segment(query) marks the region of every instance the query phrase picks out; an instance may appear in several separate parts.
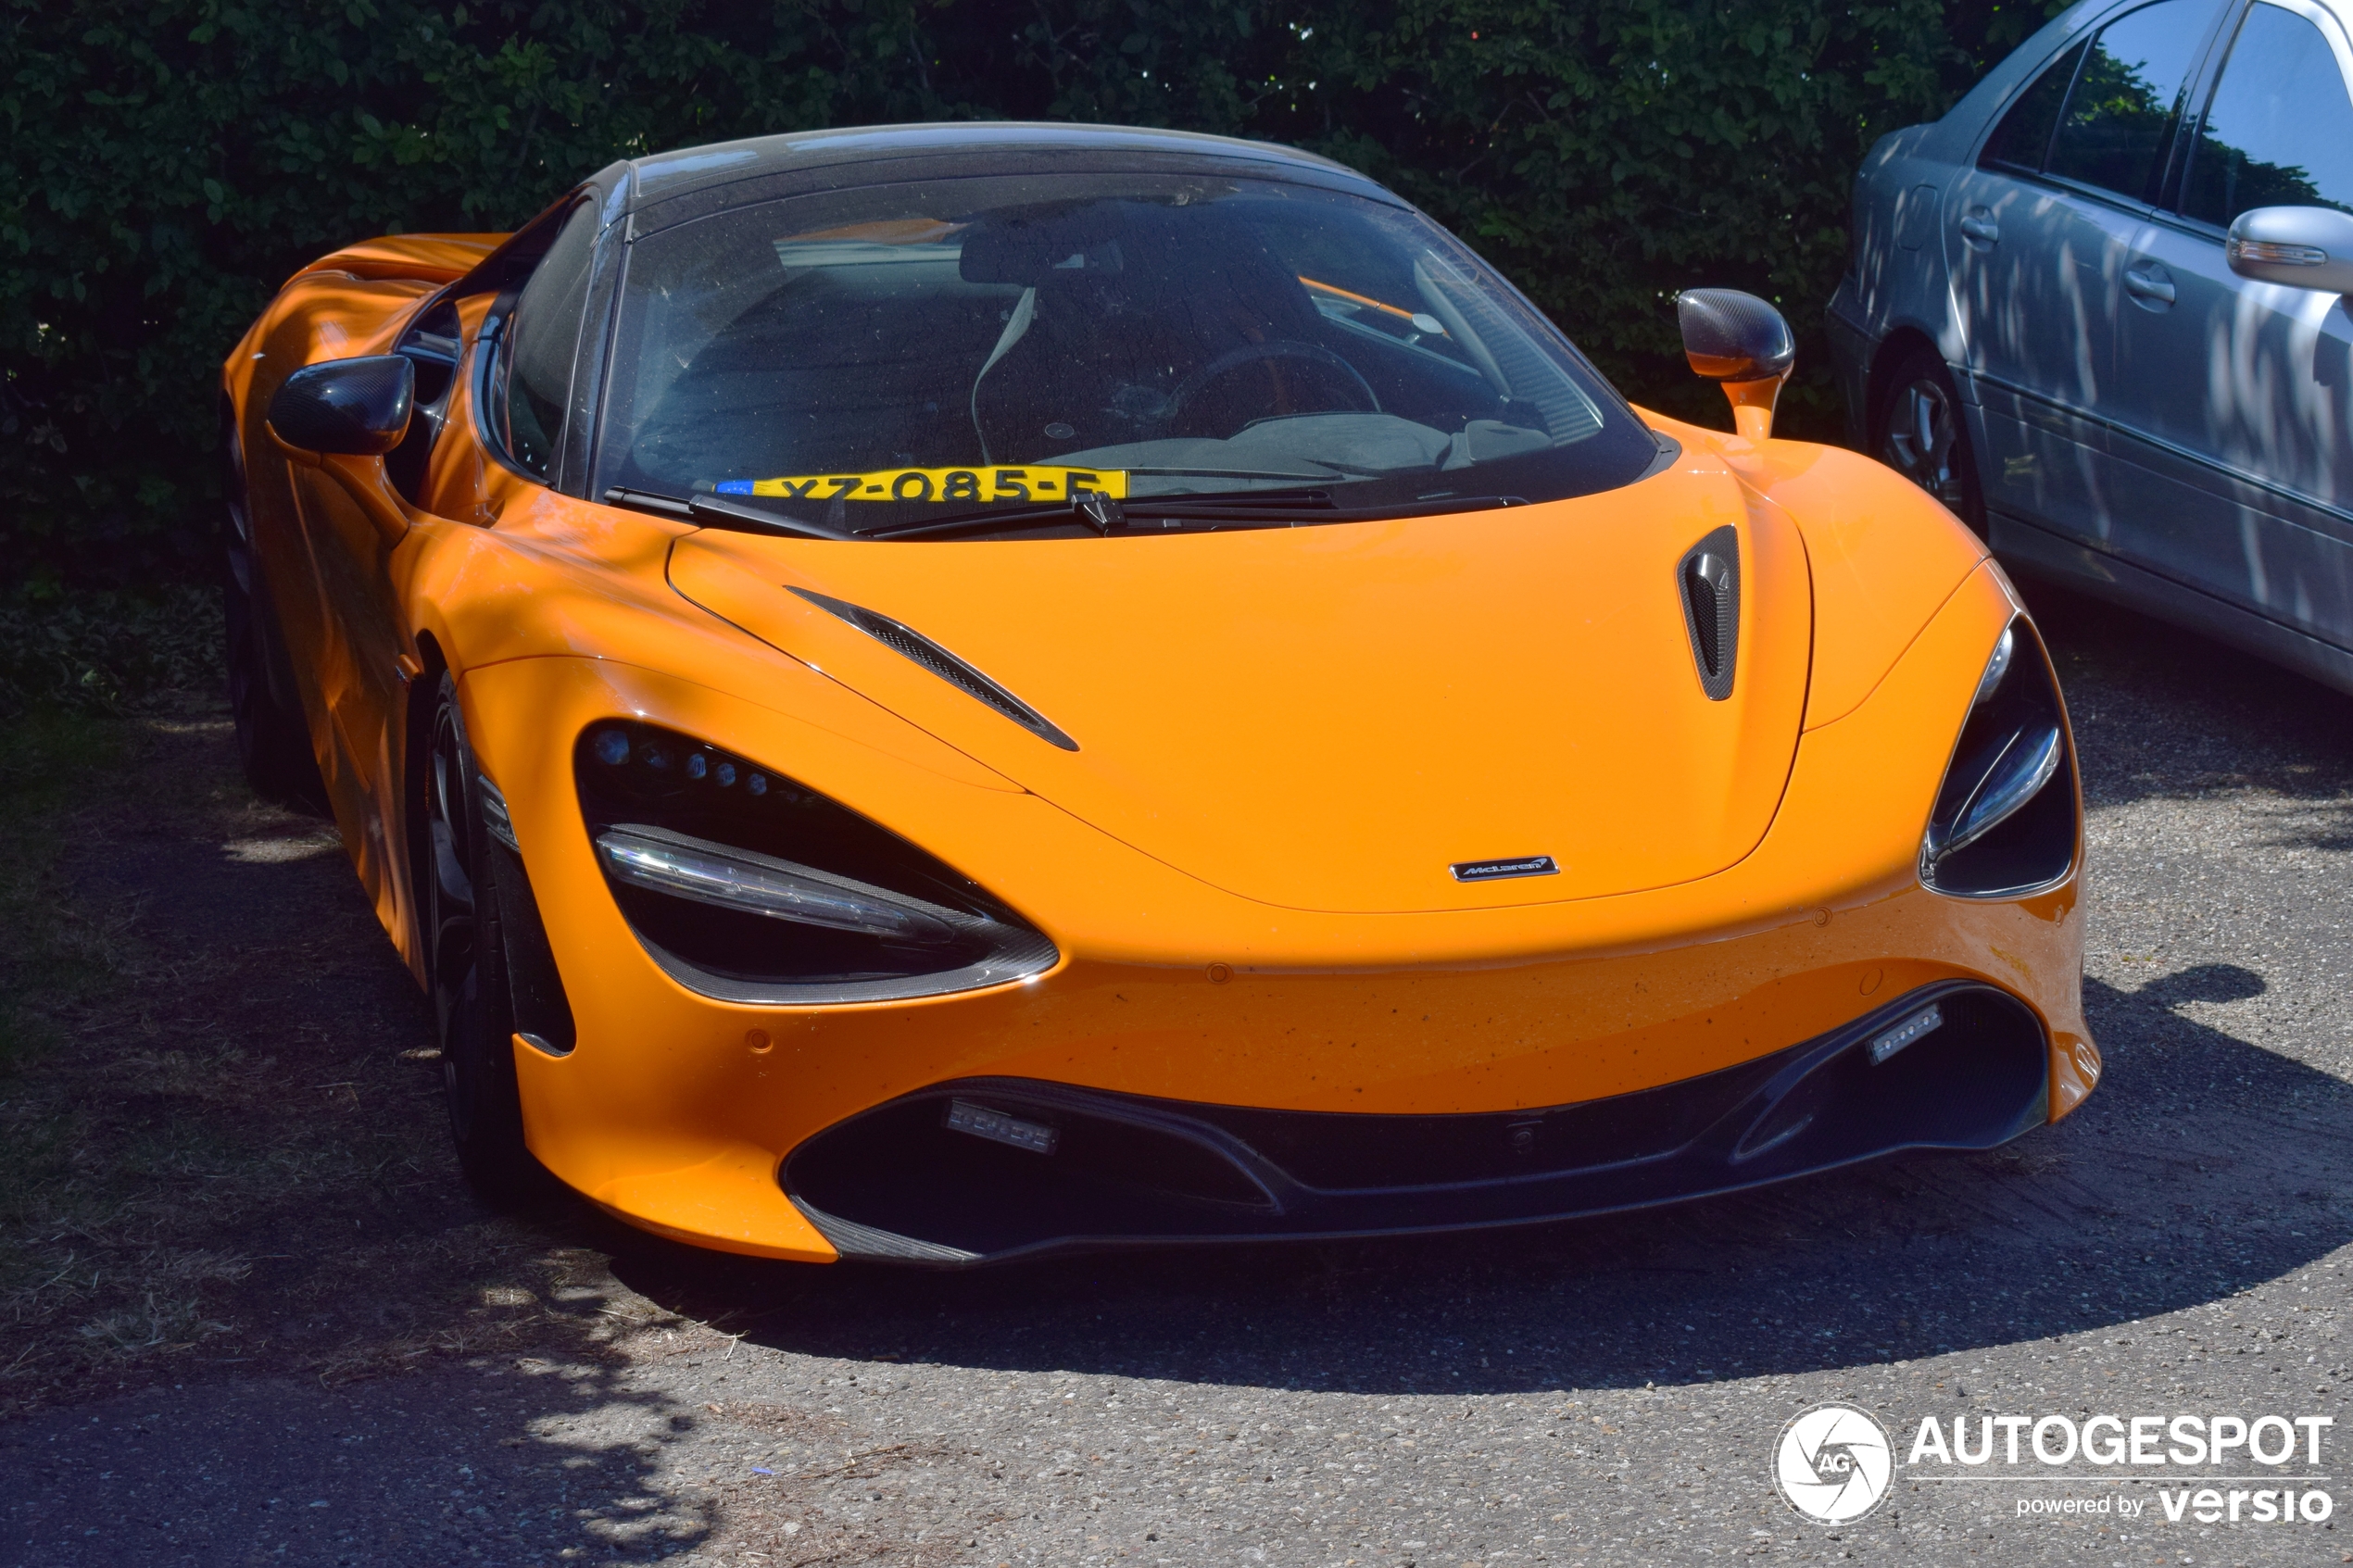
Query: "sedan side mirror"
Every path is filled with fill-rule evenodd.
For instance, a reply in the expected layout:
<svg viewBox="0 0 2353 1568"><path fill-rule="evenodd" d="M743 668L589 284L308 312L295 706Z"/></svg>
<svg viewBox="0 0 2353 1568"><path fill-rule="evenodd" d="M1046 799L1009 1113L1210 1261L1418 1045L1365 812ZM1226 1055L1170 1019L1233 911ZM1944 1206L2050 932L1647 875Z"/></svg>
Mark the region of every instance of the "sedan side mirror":
<svg viewBox="0 0 2353 1568"><path fill-rule="evenodd" d="M2273 207L2254 208L2240 215L2231 225L2225 249L2226 263L2233 272L2246 279L2348 296L2347 312L2353 312L2353 214L2319 207Z"/></svg>
<svg viewBox="0 0 2353 1568"><path fill-rule="evenodd" d="M349 358L306 366L290 375L271 398L266 418L273 434L285 445L310 453L380 456L397 446L407 432L413 406L414 365L406 356L390 355Z"/></svg>
<svg viewBox="0 0 2353 1568"><path fill-rule="evenodd" d="M1683 290L1676 303L1687 359L1695 374L1720 383L1733 408L1736 430L1746 438L1760 441L1769 437L1777 396L1794 362L1794 341L1785 319L1772 305L1754 295L1729 289Z"/></svg>

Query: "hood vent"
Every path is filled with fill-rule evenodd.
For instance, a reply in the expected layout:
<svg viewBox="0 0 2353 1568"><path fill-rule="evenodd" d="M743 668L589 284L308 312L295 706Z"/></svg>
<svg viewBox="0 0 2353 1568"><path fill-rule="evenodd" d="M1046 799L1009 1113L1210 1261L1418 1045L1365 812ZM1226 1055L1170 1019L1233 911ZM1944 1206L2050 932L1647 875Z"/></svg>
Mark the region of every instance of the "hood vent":
<svg viewBox="0 0 2353 1568"><path fill-rule="evenodd" d="M862 608L799 587L791 587L790 592L838 617L1041 738L1064 750L1076 751L1078 744L1051 721L964 661L900 622Z"/></svg>
<svg viewBox="0 0 2353 1568"><path fill-rule="evenodd" d="M1740 594L1739 537L1736 528L1727 525L1709 533L1684 555L1678 566L1678 583L1693 655L1703 688L1710 700L1724 701L1733 690L1739 637Z"/></svg>

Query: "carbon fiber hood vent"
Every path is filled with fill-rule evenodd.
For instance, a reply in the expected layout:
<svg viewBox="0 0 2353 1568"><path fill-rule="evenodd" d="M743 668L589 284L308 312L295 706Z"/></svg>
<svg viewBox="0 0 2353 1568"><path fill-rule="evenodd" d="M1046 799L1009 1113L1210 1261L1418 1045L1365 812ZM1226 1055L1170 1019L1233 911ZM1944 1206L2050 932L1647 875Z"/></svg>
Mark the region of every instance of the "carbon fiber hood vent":
<svg viewBox="0 0 2353 1568"><path fill-rule="evenodd" d="M1077 743L1041 714L943 647L895 620L849 603L792 585L788 591L843 620L1037 735L1065 750L1077 751Z"/></svg>
<svg viewBox="0 0 2353 1568"><path fill-rule="evenodd" d="M1678 567L1678 583L1692 652L1704 691L1709 699L1721 702L1730 696L1735 679L1740 625L1740 561L1738 531L1730 525L1715 530L1686 552Z"/></svg>

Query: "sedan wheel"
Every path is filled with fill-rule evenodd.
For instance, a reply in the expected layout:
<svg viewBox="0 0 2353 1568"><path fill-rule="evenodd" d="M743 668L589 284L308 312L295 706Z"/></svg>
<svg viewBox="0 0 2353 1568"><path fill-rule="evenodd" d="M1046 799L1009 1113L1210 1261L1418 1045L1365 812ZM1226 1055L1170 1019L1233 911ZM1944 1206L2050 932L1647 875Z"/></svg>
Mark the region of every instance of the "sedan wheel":
<svg viewBox="0 0 2353 1568"><path fill-rule="evenodd" d="M1954 411L1941 386L1922 379L1899 389L1886 437L1886 457L1893 466L1951 507L1958 498L1958 483L1953 470Z"/></svg>
<svg viewBox="0 0 2353 1568"><path fill-rule="evenodd" d="M1940 358L1924 350L1909 356L1888 383L1876 413L1877 457L1933 496L1982 533L1982 521L1978 504L1974 459L1957 402Z"/></svg>

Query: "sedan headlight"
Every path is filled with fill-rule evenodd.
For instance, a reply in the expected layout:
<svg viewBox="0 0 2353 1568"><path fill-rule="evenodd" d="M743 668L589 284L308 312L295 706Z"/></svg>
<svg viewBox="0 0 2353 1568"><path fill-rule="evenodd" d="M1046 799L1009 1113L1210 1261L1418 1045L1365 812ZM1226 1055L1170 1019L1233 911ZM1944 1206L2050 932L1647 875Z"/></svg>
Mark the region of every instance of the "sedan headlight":
<svg viewBox="0 0 2353 1568"><path fill-rule="evenodd" d="M634 932L658 963L687 988L725 1000L789 1005L896 999L976 988L1042 972L1059 958L1052 943L974 883L896 834L783 775L674 732L625 721L596 724L583 735L574 759L584 818L607 883Z"/></svg>
<svg viewBox="0 0 2353 1568"><path fill-rule="evenodd" d="M1975 897L2013 897L2063 880L2072 866L2078 833L2076 793L2067 726L2046 653L2028 619L2020 616L2005 630L1986 663L1932 810L1919 856L1920 880L1941 893Z"/></svg>

